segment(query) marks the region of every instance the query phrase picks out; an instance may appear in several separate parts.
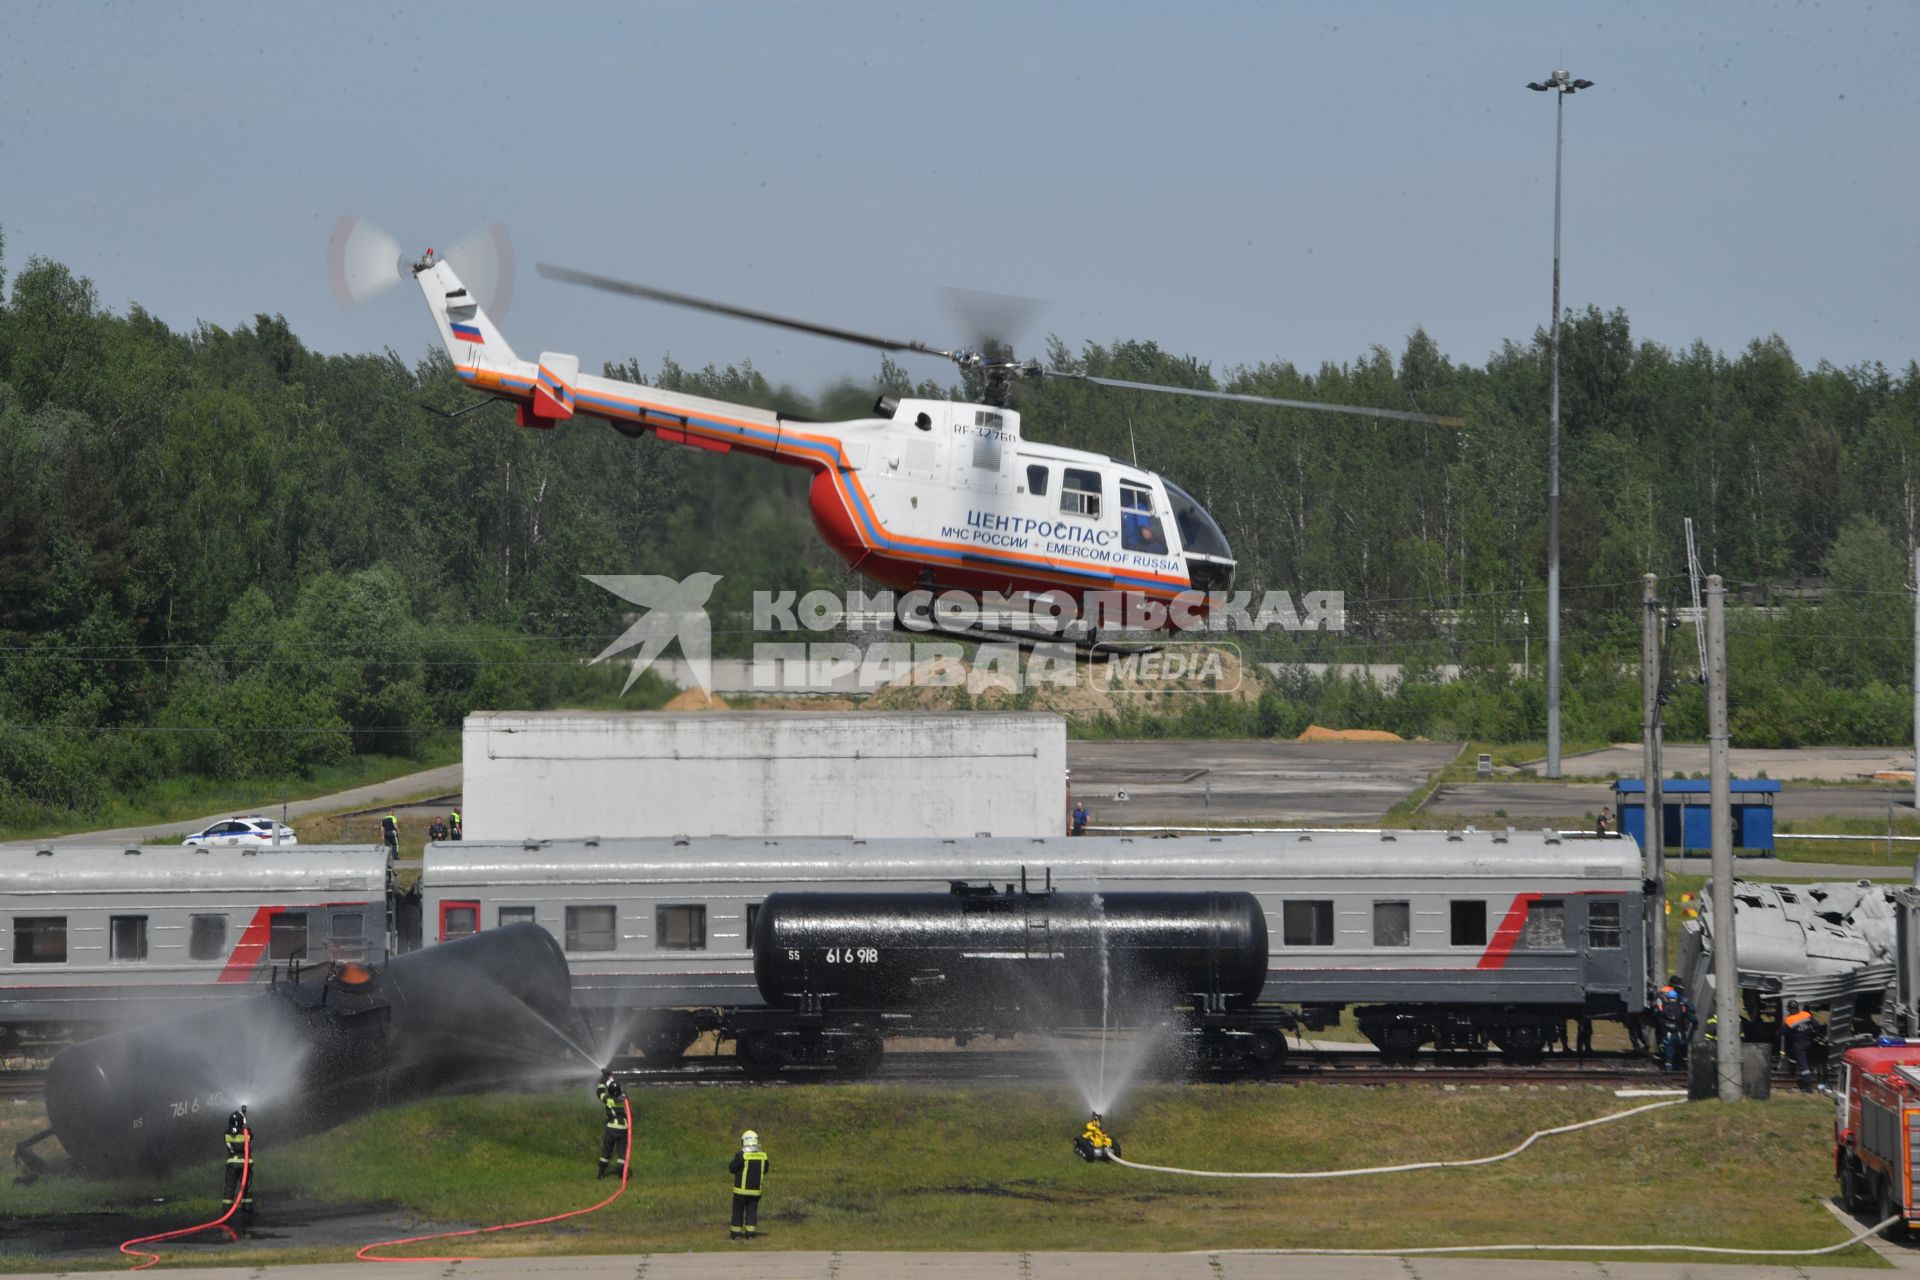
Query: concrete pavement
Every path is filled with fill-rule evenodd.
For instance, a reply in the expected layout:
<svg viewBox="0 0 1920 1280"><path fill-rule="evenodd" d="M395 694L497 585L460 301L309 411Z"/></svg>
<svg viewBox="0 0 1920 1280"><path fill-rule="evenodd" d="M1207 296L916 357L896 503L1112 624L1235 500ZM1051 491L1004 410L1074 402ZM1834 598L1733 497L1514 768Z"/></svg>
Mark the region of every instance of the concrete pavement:
<svg viewBox="0 0 1920 1280"><path fill-rule="evenodd" d="M903 1276L929 1280L1302 1280L1624 1280L1786 1280L1855 1280L1865 1273L1858 1267L1821 1266L1817 1257L1762 1266L1726 1257L1723 1261L1643 1262L1381 1256L1360 1258L1259 1251L1168 1253L1051 1253L763 1252L757 1244L719 1252L591 1256L553 1256L404 1264L407 1275L458 1275L462 1277L557 1276L572 1280L897 1280ZM360 1280L370 1274L365 1263L349 1263L253 1268L168 1268L166 1274L184 1280ZM1907 1251L1891 1260L1897 1274L1920 1270ZM66 1273L23 1273L44 1280Z"/></svg>

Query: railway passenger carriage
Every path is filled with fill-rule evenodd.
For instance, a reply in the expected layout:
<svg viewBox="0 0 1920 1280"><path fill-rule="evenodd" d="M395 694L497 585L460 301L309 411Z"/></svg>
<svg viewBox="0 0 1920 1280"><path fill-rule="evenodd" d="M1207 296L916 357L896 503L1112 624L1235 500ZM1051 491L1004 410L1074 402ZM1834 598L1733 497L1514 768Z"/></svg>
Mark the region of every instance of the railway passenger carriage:
<svg viewBox="0 0 1920 1280"><path fill-rule="evenodd" d="M913 840L701 838L434 844L426 850L421 889L430 943L530 919L562 942L573 974L576 1006L589 1016L617 1018L625 1011L758 1007L752 942L759 904L772 892L942 893L954 882L1006 885L1047 875L1059 889L1148 891L1241 890L1254 894L1265 914L1270 949L1263 1002L1297 1006L1308 1025L1322 1025L1352 1006L1362 1030L1386 1053L1407 1056L1425 1044L1475 1051L1493 1043L1515 1058L1534 1057L1568 1017L1616 1018L1644 1008L1646 981L1639 852L1631 840L1562 840L1552 833L1353 832L1145 840L1126 838ZM638 1035L644 1052L671 1057L692 1038L689 1021L662 1015Z"/></svg>
<svg viewBox="0 0 1920 1280"><path fill-rule="evenodd" d="M144 1021L188 1011L241 993L294 964L330 959L384 960L389 951L388 864L383 847L303 847L268 850L150 846L138 848L65 847L9 852L0 860L0 1045L70 1038L75 1031L115 1022Z"/></svg>

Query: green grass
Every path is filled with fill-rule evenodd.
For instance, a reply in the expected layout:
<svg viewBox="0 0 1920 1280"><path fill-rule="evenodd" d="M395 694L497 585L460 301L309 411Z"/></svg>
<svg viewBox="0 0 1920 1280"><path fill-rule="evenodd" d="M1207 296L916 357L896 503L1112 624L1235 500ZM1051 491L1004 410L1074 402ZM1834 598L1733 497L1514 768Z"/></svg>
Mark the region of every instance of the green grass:
<svg viewBox="0 0 1920 1280"><path fill-rule="evenodd" d="M1170 1250L1439 1245L1543 1240L1605 1244L1659 1239L1762 1248L1818 1248L1844 1236L1817 1200L1833 1192L1826 1142L1832 1105L1798 1095L1740 1107L1695 1104L1544 1142L1511 1162L1482 1168L1327 1181L1217 1181L1082 1164L1068 1150L1085 1105L1064 1087L920 1089L875 1085L635 1092L635 1171L628 1195L610 1209L566 1225L454 1242L460 1254L637 1253L725 1249L726 1163L741 1128L757 1128L773 1159L761 1221L767 1248L783 1250ZM599 1129L592 1099L579 1089L565 1094L455 1098L394 1110L265 1155L259 1171L264 1226L277 1196L398 1205L425 1230L541 1216L593 1203L608 1187L591 1179ZM1322 1087L1150 1086L1113 1109L1113 1130L1133 1160L1206 1169L1307 1170L1494 1154L1536 1130L1633 1106L1593 1088L1354 1089ZM153 1184L52 1178L10 1191L10 1216L76 1212L166 1195L172 1202L140 1217L150 1230L213 1212L219 1169L211 1162ZM353 1246L282 1253L223 1247L221 1266L347 1259ZM0 1120L0 1142L16 1141L37 1119L15 1107ZM1878 1259L1858 1246L1823 1262L1873 1267ZM1673 1205L1713 1205L1714 1213L1674 1216ZM7 1269L45 1268L47 1260L6 1258ZM97 1264L122 1266L108 1250Z"/></svg>
<svg viewBox="0 0 1920 1280"><path fill-rule="evenodd" d="M20 840L75 831L105 829L184 820L227 811L244 811L250 806L272 811L280 799L300 800L369 785L461 760L461 745L458 733L427 738L418 757L360 756L338 765L325 766L298 777L221 780L175 777L116 798L97 813L75 814L57 823L0 825L0 840Z"/></svg>

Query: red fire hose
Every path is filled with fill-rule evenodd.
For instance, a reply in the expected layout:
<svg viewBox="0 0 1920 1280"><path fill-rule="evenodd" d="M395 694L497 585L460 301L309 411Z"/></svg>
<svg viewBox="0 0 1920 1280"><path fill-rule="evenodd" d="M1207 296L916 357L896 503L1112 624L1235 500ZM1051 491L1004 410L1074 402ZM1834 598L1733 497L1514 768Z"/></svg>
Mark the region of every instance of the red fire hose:
<svg viewBox="0 0 1920 1280"><path fill-rule="evenodd" d="M469 1256L418 1256L398 1257L372 1252L376 1250L425 1241L493 1233L552 1223L593 1213L611 1204L623 1195L628 1185L632 1138L631 1108L630 1100L622 1098L627 1124L626 1148L623 1154L620 1188L611 1195L591 1206L537 1219L376 1242L365 1245L357 1251L355 1256L358 1260L372 1262L411 1262L416 1261L455 1262L481 1259Z"/></svg>
<svg viewBox="0 0 1920 1280"><path fill-rule="evenodd" d="M119 1251L130 1257L138 1256L147 1259L129 1269L133 1271L144 1270L156 1264L162 1255L147 1250L132 1248L137 1245L182 1237L201 1231L223 1226L230 1220L246 1197L251 1174L250 1144L251 1136L249 1131L243 1139L243 1163L240 1183L234 1199L221 1216L211 1221L184 1228L131 1239L119 1245Z"/></svg>

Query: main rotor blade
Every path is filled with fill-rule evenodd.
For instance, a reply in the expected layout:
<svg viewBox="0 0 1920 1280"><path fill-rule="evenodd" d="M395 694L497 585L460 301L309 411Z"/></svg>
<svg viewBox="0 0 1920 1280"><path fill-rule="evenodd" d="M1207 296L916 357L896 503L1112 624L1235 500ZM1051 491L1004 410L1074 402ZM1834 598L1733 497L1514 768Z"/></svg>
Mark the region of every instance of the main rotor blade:
<svg viewBox="0 0 1920 1280"><path fill-rule="evenodd" d="M1204 390L1115 379L1077 373L1043 370L1045 376L1112 387L1243 403L1365 416L1454 427L1465 427L1464 418L1323 402L1311 402L1247 394Z"/></svg>
<svg viewBox="0 0 1920 1280"><path fill-rule="evenodd" d="M547 278L594 288L609 292L762 323L893 352L912 352L954 359L957 353L913 340L895 340L796 319L546 263L539 263L536 269Z"/></svg>

